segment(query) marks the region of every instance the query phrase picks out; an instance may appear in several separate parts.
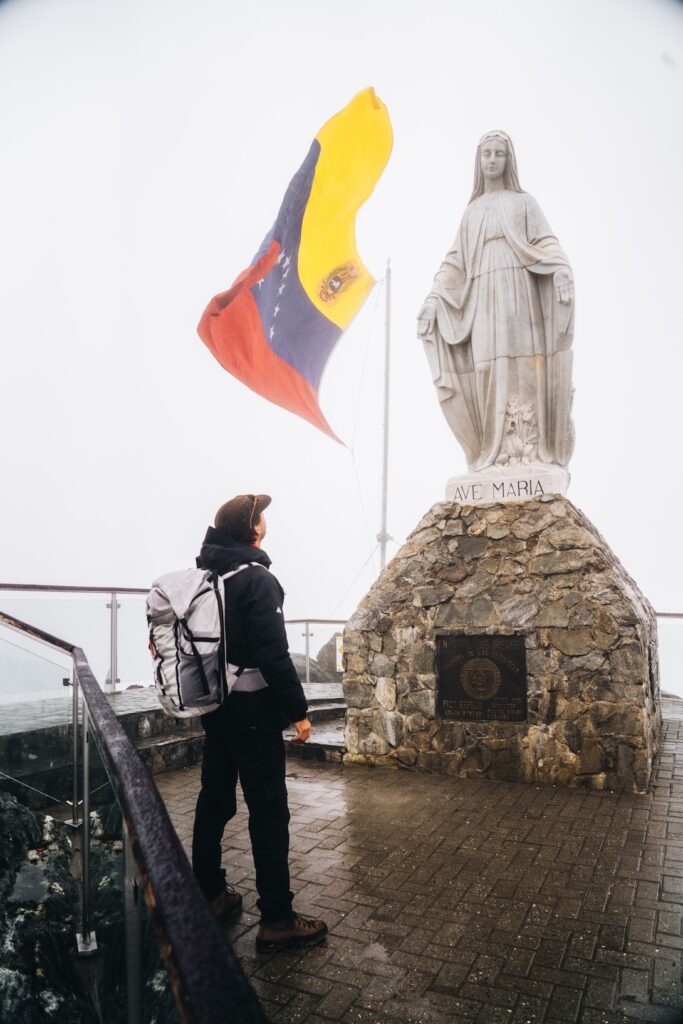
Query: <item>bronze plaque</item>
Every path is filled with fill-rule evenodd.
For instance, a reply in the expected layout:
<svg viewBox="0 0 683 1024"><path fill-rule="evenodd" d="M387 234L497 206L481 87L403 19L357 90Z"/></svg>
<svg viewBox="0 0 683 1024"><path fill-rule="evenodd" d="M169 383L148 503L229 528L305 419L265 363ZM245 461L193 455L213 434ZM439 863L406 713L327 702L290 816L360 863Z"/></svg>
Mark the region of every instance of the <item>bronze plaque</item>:
<svg viewBox="0 0 683 1024"><path fill-rule="evenodd" d="M525 645L524 636L463 636L444 635L436 637L437 649L437 714L442 720L522 722L527 721L527 691Z"/></svg>

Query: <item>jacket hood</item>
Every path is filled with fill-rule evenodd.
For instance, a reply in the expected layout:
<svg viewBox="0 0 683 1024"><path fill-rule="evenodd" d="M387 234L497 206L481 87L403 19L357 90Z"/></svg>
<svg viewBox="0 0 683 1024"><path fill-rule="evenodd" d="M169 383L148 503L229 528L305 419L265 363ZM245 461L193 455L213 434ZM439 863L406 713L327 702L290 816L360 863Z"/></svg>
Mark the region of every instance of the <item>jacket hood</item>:
<svg viewBox="0 0 683 1024"><path fill-rule="evenodd" d="M209 526L197 560L198 568L213 569L221 573L230 571L239 565L250 562L256 562L267 568L271 566L271 560L263 549L254 547L237 540L224 530Z"/></svg>

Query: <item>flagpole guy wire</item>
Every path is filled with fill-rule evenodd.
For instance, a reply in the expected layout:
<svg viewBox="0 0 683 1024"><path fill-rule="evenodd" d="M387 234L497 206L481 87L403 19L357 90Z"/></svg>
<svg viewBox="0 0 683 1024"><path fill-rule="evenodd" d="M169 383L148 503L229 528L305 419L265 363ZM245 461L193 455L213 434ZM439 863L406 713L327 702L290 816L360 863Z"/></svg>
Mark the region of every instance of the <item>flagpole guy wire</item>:
<svg viewBox="0 0 683 1024"><path fill-rule="evenodd" d="M388 479L389 432L390 384L390 352L391 330L391 266L388 258L385 279L385 361L384 384L383 458L381 512L381 527L376 539L379 543L380 551L380 570L384 569L386 562L386 553L387 541L394 539L387 533Z"/></svg>

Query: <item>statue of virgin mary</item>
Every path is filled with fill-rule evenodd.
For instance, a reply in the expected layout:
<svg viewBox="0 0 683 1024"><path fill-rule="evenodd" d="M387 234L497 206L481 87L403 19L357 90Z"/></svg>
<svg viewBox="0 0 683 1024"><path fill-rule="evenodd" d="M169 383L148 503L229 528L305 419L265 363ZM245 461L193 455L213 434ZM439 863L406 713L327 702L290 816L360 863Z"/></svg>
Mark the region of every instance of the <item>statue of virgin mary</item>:
<svg viewBox="0 0 683 1024"><path fill-rule="evenodd" d="M469 471L534 464L566 467L573 449L574 430L571 417L572 389L571 379L574 300L573 280L568 260L535 199L520 187L512 140L504 133L496 130L483 136L477 148L474 189L454 242L437 273L418 320L418 335L422 337L445 418L465 452Z"/></svg>

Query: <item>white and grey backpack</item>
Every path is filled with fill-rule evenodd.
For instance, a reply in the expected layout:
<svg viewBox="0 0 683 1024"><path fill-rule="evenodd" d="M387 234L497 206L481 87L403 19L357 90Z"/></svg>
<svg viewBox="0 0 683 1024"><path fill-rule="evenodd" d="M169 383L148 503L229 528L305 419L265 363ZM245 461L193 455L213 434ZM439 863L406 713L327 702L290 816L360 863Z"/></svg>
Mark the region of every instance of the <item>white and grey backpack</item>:
<svg viewBox="0 0 683 1024"><path fill-rule="evenodd" d="M226 656L225 598L225 581L249 566L245 564L223 575L205 569L189 569L165 574L153 583L146 602L150 652L154 660L154 680L160 703L167 714L180 718L198 716L215 710L229 694L239 674L238 666L228 664Z"/></svg>

